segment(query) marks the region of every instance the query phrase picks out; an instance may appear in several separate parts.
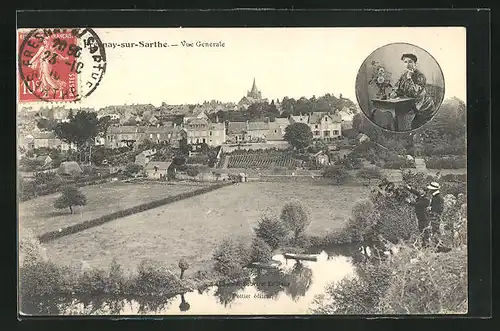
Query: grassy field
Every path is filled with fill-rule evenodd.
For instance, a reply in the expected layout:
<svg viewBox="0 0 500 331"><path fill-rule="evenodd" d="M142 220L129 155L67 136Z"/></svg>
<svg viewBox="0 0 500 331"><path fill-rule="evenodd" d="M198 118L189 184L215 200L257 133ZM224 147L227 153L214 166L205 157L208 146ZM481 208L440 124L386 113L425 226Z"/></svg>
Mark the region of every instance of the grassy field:
<svg viewBox="0 0 500 331"><path fill-rule="evenodd" d="M69 209L59 210L55 209L53 205L60 193L40 197L19 204L19 221L20 227L25 227L29 228L37 235L50 231L58 230L60 228L72 225L144 203L149 201L179 194L197 189L206 184L183 184L167 185L163 183L132 183L112 182L107 184L82 187L81 190L87 197L87 205L82 207L74 207L75 214L70 214Z"/></svg>
<svg viewBox="0 0 500 331"><path fill-rule="evenodd" d="M367 187L335 186L307 183L283 183L275 182L267 183L251 182L237 184L161 207L122 218L76 234L67 236L45 244L49 256L59 262L79 266L85 261L90 266L107 268L113 257L127 269L135 268L142 259L149 258L167 263L172 269L177 270L178 260L182 257L186 258L190 265L187 275L206 266L209 262L216 245L226 236L236 237L240 236L242 240L249 239L253 232L253 228L263 214L279 214L284 204L293 200L299 200L308 209L312 222L307 232L317 236L342 226L354 203L359 199L368 196Z"/></svg>

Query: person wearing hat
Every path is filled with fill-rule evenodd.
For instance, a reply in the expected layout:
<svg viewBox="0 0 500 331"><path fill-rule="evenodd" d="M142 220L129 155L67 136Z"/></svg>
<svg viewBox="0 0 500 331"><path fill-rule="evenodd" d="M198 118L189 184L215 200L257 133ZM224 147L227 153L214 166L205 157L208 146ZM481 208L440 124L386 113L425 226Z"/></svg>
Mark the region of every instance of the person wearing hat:
<svg viewBox="0 0 500 331"><path fill-rule="evenodd" d="M439 252L446 252L450 250L449 248L443 246L441 241L439 237L439 229L441 218L444 208L444 200L442 196L440 191L440 187L439 183L435 182L431 182L427 187L431 195L431 202L429 208L431 230L432 236L432 240L436 247Z"/></svg>
<svg viewBox="0 0 500 331"><path fill-rule="evenodd" d="M415 208L415 212L419 233L421 235L422 243L425 247L429 245L430 233L430 228L429 219L427 211L427 207L431 206L428 198L424 189L415 189L408 185L406 185L406 189L416 197L415 202L409 202Z"/></svg>
<svg viewBox="0 0 500 331"><path fill-rule="evenodd" d="M421 71L417 69L417 63L418 59L416 55L411 53L406 53L401 55L401 60L404 64L405 70L396 83L393 92L389 93L391 98L401 97L412 98L416 99L414 105L410 111L414 113L414 117L411 124L411 129L416 129L428 121L434 114L435 106L432 97L427 93L426 86L426 77Z"/></svg>

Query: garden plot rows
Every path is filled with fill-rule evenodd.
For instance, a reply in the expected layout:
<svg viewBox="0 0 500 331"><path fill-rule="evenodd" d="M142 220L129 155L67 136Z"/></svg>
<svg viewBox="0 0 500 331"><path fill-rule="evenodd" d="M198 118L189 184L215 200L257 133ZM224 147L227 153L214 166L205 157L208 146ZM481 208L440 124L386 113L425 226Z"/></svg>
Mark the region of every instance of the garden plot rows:
<svg viewBox="0 0 500 331"><path fill-rule="evenodd" d="M275 167L296 167L300 161L293 158L290 154L284 153L272 153L268 154L258 153L253 154L231 155L229 157L228 168L254 168L267 169Z"/></svg>

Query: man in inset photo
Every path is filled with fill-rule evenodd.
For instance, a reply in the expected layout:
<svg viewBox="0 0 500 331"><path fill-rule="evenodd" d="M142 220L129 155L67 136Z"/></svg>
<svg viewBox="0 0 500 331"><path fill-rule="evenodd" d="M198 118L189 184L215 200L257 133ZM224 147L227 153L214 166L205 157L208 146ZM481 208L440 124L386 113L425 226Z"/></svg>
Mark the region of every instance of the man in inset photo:
<svg viewBox="0 0 500 331"><path fill-rule="evenodd" d="M426 123L434 114L435 110L435 105L432 96L428 93L426 88L427 80L425 76L417 67L417 63L418 59L416 55L410 53L402 54L401 60L404 64L405 69L403 73L402 73L393 90L390 94L390 98L395 98L399 97L406 98L415 98L412 111L415 115L415 116L411 124L411 129L415 129Z"/></svg>

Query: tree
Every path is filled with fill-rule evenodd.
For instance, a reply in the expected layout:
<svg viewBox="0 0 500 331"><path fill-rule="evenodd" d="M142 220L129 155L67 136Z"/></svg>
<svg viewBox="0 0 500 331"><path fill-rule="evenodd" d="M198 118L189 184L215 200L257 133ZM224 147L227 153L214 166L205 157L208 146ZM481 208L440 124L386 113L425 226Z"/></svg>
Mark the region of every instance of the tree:
<svg viewBox="0 0 500 331"><path fill-rule="evenodd" d="M104 126L103 122L100 126L95 112L83 111L79 110L76 115L72 116L69 120L69 122L58 123L54 130L57 137L68 144L75 144L79 152L82 153L85 149L87 147L94 144L95 137L99 134L99 130Z"/></svg>
<svg viewBox="0 0 500 331"><path fill-rule="evenodd" d="M58 123L54 120L45 118L42 118L37 121L37 126L40 130L53 131L55 128L57 124Z"/></svg>
<svg viewBox="0 0 500 331"><path fill-rule="evenodd" d="M189 265L185 258L181 258L178 265L181 270L180 279L183 279L184 272L189 268Z"/></svg>
<svg viewBox="0 0 500 331"><path fill-rule="evenodd" d="M150 140L149 139L145 139L140 143L139 148L139 149L144 150L148 150L153 148L154 147L154 143Z"/></svg>
<svg viewBox="0 0 500 331"><path fill-rule="evenodd" d="M62 194L54 203L54 208L60 209L69 208L72 215L73 213L73 206L82 206L87 204L86 198L84 194L75 187L71 186L63 189Z"/></svg>
<svg viewBox="0 0 500 331"><path fill-rule="evenodd" d="M294 239L297 240L304 231L309 225L311 221L310 220L306 211L300 203L296 202L290 202L283 207L281 215L281 219L288 228L292 231L294 235Z"/></svg>
<svg viewBox="0 0 500 331"><path fill-rule="evenodd" d="M128 163L130 164L127 164L124 170L124 175L128 177L132 177L137 174L141 171L142 167L141 165L133 163Z"/></svg>
<svg viewBox="0 0 500 331"><path fill-rule="evenodd" d="M377 179L381 178L382 174L379 168L377 167L371 167L367 168L364 168L358 171L357 176L363 179L367 179L368 180L368 184L370 184L371 179Z"/></svg>
<svg viewBox="0 0 500 331"><path fill-rule="evenodd" d="M352 127L356 132L360 132L361 126L363 119L361 113L357 113L353 116L352 123Z"/></svg>
<svg viewBox="0 0 500 331"><path fill-rule="evenodd" d="M136 126L138 124L134 117L130 117L130 118L126 120L123 124L125 126Z"/></svg>
<svg viewBox="0 0 500 331"><path fill-rule="evenodd" d="M34 184L39 187L45 187L49 185L57 186L58 185L62 182L62 180L58 174L53 172L36 172L34 175Z"/></svg>
<svg viewBox="0 0 500 331"><path fill-rule="evenodd" d="M323 177L333 179L335 179L337 184L345 183L350 177L350 176L347 170L342 166L332 166L325 168L323 172Z"/></svg>
<svg viewBox="0 0 500 331"><path fill-rule="evenodd" d="M286 127L285 132L284 139L288 142L295 148L299 150L303 150L303 149L308 147L312 142L313 135L308 125L304 123L294 123Z"/></svg>
<svg viewBox="0 0 500 331"><path fill-rule="evenodd" d="M179 146L180 152L184 155L185 155L189 154L190 148L190 146L187 141L187 138L183 137L179 142Z"/></svg>
<svg viewBox="0 0 500 331"><path fill-rule="evenodd" d="M20 166L26 171L35 171L42 167L43 165L43 161L37 159L33 159L24 157L20 160Z"/></svg>
<svg viewBox="0 0 500 331"><path fill-rule="evenodd" d="M103 137L105 137L107 133L108 129L111 124L112 121L110 116L108 115L99 118L98 121L98 134Z"/></svg>

